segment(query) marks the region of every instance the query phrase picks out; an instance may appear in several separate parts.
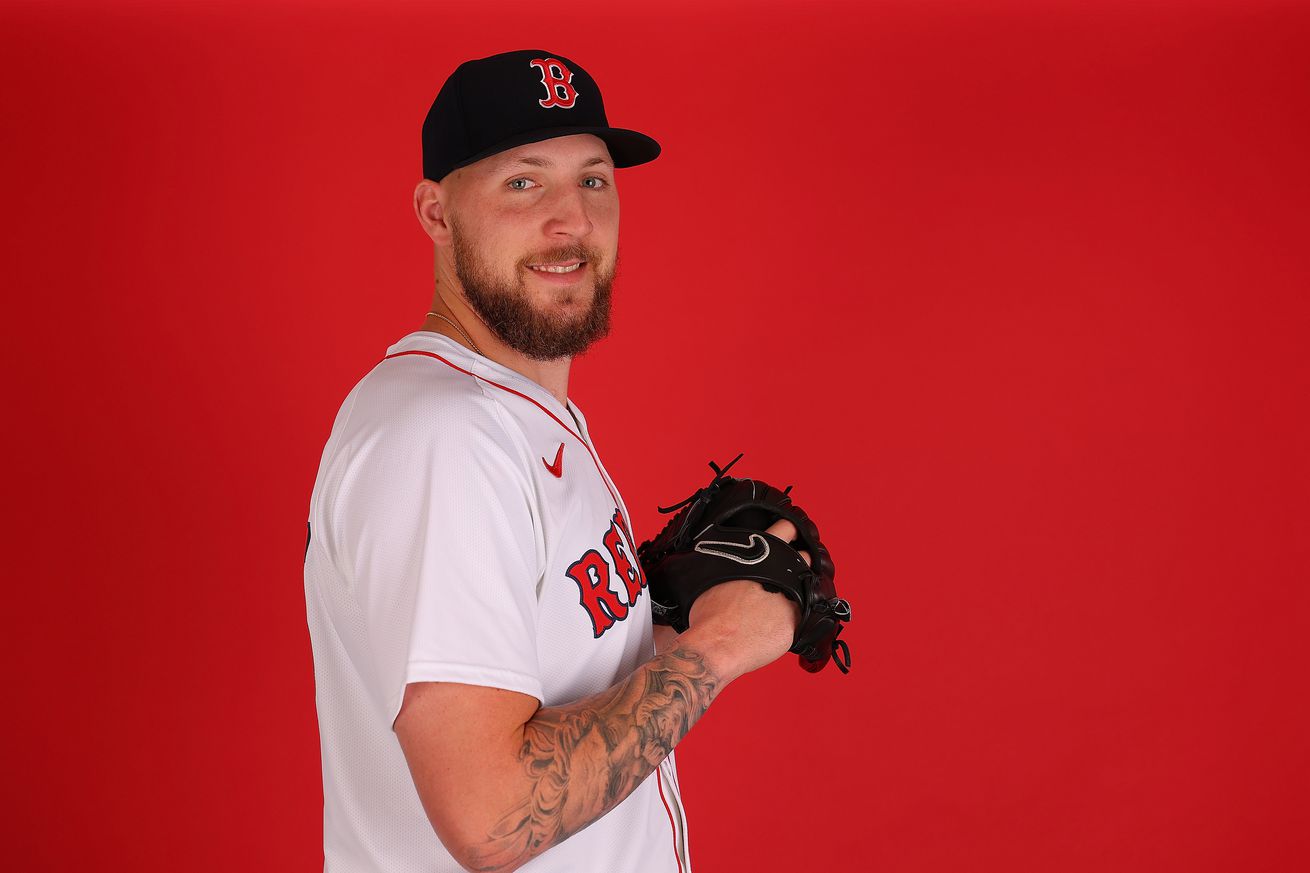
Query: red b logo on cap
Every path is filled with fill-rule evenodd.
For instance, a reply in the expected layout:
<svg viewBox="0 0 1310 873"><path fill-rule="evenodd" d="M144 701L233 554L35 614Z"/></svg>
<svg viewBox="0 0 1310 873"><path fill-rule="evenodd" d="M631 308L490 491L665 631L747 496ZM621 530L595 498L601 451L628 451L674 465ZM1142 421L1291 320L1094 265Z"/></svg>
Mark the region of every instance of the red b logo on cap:
<svg viewBox="0 0 1310 873"><path fill-rule="evenodd" d="M531 59L530 64L540 70L543 84L547 88L548 98L538 101L543 108L572 108L578 96L577 92L570 83L573 75L562 62L555 58Z"/></svg>

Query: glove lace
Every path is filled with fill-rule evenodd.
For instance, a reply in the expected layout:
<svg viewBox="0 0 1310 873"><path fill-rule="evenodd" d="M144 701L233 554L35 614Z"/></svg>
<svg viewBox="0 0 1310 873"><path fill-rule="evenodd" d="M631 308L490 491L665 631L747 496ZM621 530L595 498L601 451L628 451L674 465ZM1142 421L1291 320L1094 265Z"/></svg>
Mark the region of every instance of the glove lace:
<svg viewBox="0 0 1310 873"><path fill-rule="evenodd" d="M833 639L831 655L833 661L844 675L850 672L850 657L849 648L844 640L838 639Z"/></svg>
<svg viewBox="0 0 1310 873"><path fill-rule="evenodd" d="M743 457L744 453L739 453L734 459L721 469L714 461L709 461L709 466L713 469L716 475L710 484L699 489L687 498L669 507L656 507L661 514L672 513L693 502L706 492L715 488L726 473L735 463Z"/></svg>

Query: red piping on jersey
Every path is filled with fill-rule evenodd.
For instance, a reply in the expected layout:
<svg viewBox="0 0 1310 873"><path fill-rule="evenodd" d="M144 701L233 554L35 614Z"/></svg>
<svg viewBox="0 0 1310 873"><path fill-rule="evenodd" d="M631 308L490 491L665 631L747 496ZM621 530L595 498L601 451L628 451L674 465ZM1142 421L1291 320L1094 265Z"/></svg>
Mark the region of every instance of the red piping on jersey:
<svg viewBox="0 0 1310 873"><path fill-rule="evenodd" d="M683 873L683 867L681 861L681 855L678 848L678 830L671 810L665 797L662 787L662 773L659 765L657 765L655 774L659 791L660 798L665 808L673 830L674 851L679 873Z"/></svg>
<svg viewBox="0 0 1310 873"><path fill-rule="evenodd" d="M602 469L596 456L586 441L578 434L538 401L521 392L471 372L452 363L438 354L419 350L409 350L387 355L381 360L407 355L422 355L436 359L456 370L488 384L499 388L526 400L535 405L584 446L591 457L602 480L614 501L616 509L622 509L621 504ZM630 530L625 530L630 543L634 540Z"/></svg>

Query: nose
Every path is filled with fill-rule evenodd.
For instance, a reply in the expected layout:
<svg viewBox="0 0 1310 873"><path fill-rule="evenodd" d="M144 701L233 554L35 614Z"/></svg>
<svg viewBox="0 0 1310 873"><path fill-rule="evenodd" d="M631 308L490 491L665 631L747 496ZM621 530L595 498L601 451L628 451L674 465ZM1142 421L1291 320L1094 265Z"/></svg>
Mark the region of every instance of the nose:
<svg viewBox="0 0 1310 873"><path fill-rule="evenodd" d="M561 237L584 238L592 232L594 226L585 199L586 192L579 186L561 188L547 202L547 218L544 230L548 236Z"/></svg>

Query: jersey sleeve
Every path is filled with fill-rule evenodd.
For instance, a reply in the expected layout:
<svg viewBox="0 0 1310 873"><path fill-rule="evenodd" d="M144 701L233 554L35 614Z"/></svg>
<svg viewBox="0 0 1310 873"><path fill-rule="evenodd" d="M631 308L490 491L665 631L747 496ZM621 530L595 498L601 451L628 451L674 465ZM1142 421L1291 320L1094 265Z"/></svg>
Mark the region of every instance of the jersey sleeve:
<svg viewBox="0 0 1310 873"><path fill-rule="evenodd" d="M353 636L366 650L353 656L388 727L394 723L408 682L446 681L502 688L542 698L536 646L537 588L542 560L532 483L495 403L474 390L450 394L378 390L356 399L341 454L344 467L332 513L337 561L363 627Z"/></svg>

